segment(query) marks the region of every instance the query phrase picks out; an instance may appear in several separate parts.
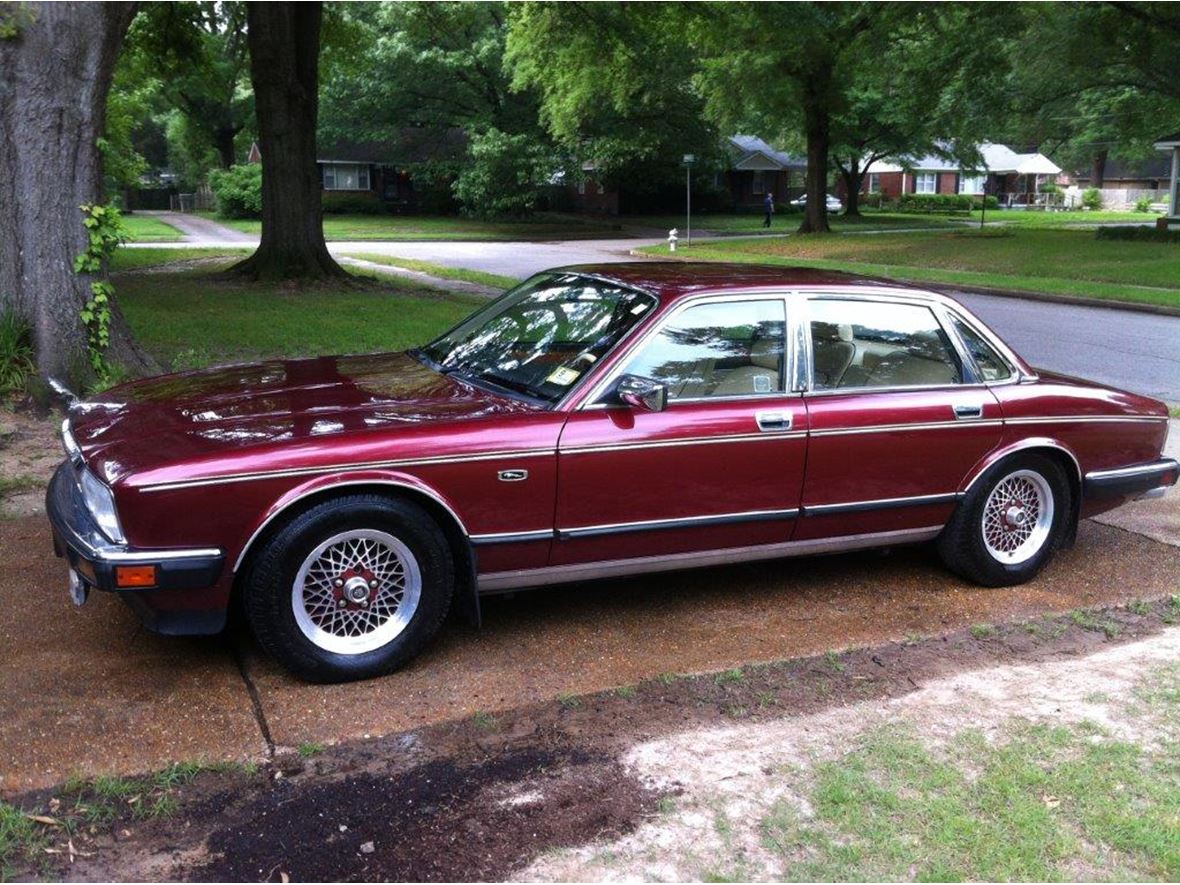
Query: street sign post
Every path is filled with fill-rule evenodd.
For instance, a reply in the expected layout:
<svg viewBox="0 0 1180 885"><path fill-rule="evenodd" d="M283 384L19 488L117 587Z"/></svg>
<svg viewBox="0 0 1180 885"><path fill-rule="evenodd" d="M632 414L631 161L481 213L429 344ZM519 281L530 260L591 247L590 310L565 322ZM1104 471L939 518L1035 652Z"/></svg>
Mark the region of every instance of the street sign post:
<svg viewBox="0 0 1180 885"><path fill-rule="evenodd" d="M691 168L696 159L694 154L685 154L683 157L683 164L686 169L686 245L691 247Z"/></svg>

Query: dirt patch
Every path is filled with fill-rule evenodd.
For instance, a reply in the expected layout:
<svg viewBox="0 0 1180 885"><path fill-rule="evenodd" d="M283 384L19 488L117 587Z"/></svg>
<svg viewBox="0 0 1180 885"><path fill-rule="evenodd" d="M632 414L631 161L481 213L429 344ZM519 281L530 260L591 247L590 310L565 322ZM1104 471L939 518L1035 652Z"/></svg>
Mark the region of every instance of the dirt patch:
<svg viewBox="0 0 1180 885"><path fill-rule="evenodd" d="M53 472L63 459L59 430L60 421L26 408L10 411L0 407L0 519L39 514L44 512L45 488Z"/></svg>
<svg viewBox="0 0 1180 885"><path fill-rule="evenodd" d="M649 859L661 852L647 837L662 795L727 784L736 815L751 800L750 779L809 747L834 746L869 722L924 708L923 727L936 734L943 713L969 717L1004 698L1009 709L1047 710L1046 704L1096 704L1101 681L1133 667L1140 656L1118 657L1124 644L1156 636L1159 654L1174 656L1180 637L1167 626L1180 618L1180 602L1168 598L1149 603L955 632L946 636L689 677L668 676L623 689L523 707L494 717L483 715L376 739L343 743L305 761L288 752L249 778L240 772L209 772L176 791L177 812L141 823L128 816L73 838L80 855L71 866L62 855L52 855L44 876L77 879L263 879L426 880L664 875L656 866L598 867L586 860L630 846ZM1099 652L1093 684L1064 690L1061 673L1086 671ZM676 816L693 834L714 819L708 806ZM50 794L40 793L20 800L26 810L43 809ZM1036 697L1016 690L1043 679ZM564 851L589 842L599 848Z"/></svg>

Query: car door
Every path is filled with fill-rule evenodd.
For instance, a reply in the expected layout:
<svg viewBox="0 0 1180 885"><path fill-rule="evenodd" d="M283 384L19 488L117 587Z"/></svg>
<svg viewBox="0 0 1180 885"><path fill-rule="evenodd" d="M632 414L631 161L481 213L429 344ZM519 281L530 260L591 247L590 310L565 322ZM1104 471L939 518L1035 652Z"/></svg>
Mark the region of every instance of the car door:
<svg viewBox="0 0 1180 885"><path fill-rule="evenodd" d="M789 391L794 355L787 343L785 298L763 294L750 296L698 297L675 307L600 381L582 408L572 413L559 440L556 536L550 559L553 565L675 555L698 551L766 545L790 541L798 511L806 447L807 416L799 392ZM636 376L662 382L667 388L667 409L652 411L621 404L613 393L619 378Z"/></svg>
<svg viewBox="0 0 1180 885"><path fill-rule="evenodd" d="M911 532L943 525L953 511L964 476L999 442L1002 433L1001 406L957 347L939 306L926 300L884 296L828 294L811 296L806 303L810 381L805 397L810 437L798 540L887 532Z"/></svg>

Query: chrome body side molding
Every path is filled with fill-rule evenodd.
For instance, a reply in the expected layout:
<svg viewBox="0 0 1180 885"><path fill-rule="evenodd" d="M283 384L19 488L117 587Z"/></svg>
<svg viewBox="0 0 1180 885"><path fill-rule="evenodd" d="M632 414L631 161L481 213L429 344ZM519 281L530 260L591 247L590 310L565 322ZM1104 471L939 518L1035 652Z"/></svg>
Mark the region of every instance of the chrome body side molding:
<svg viewBox="0 0 1180 885"><path fill-rule="evenodd" d="M688 553L548 567L535 569L482 574L477 577L479 593L487 594L555 584L780 558L841 552L897 544L919 543L933 539L942 531L943 525L920 528L822 539L786 542L775 544L692 552Z"/></svg>
<svg viewBox="0 0 1180 885"><path fill-rule="evenodd" d="M823 516L872 511L902 507L956 503L965 495L961 491L942 494L936 494L884 499L877 499L855 502L814 505L804 505L803 516Z"/></svg>
<svg viewBox="0 0 1180 885"><path fill-rule="evenodd" d="M667 530L713 526L772 520L787 520L796 518L799 514L799 509L751 511L723 514L593 525L557 529L556 536L563 540L633 532Z"/></svg>

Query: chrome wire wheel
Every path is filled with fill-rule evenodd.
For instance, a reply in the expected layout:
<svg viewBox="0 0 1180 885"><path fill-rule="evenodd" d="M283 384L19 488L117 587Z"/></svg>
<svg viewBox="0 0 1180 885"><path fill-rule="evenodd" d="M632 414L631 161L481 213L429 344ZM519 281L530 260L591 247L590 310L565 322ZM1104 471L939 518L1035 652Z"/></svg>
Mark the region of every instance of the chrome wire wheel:
<svg viewBox="0 0 1180 885"><path fill-rule="evenodd" d="M998 562L1009 565L1024 563L1034 556L1043 548L1051 533L1054 517L1054 497L1050 484L1041 474L1031 470L1018 470L1000 479L989 494L983 508L981 530L986 551Z"/></svg>
<svg viewBox="0 0 1180 885"><path fill-rule="evenodd" d="M355 529L329 537L310 552L299 568L292 587L291 603L297 625L308 640L325 651L345 655L358 655L383 647L403 632L417 610L422 590L422 579L417 559L406 545L388 533L370 529Z"/></svg>

